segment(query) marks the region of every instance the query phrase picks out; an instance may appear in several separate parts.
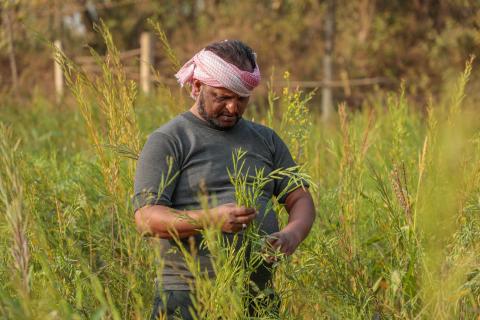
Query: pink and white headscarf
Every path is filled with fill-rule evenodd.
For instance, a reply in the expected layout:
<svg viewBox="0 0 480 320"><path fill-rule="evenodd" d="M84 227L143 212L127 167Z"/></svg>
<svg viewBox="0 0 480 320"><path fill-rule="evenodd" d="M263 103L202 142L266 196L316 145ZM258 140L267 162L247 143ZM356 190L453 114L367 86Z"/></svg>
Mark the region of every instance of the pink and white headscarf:
<svg viewBox="0 0 480 320"><path fill-rule="evenodd" d="M250 96L252 91L260 82L260 72L256 62L253 72L244 71L232 64L227 62L211 51L203 49L191 59L177 72L175 76L182 87L187 83L192 84L193 80L196 79L207 85L214 87L223 87L228 89L243 97ZM193 88L192 90L192 98L193 96Z"/></svg>

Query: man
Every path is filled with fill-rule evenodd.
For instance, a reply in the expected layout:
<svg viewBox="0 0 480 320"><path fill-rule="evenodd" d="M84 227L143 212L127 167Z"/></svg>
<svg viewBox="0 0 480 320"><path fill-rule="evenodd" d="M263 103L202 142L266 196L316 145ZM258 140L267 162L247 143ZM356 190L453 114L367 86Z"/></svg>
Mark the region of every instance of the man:
<svg viewBox="0 0 480 320"><path fill-rule="evenodd" d="M220 223L226 237L239 233L255 220L259 222L261 232L269 236L271 246L290 256L307 235L314 221L315 211L312 199L307 189L298 188L277 200L285 205L289 215L288 225L279 231L278 222L272 210L266 211L266 205L272 196L279 195L288 183L288 179L273 181L266 186L258 204L259 210L237 206L235 202L234 188L230 182L227 170L232 164L232 151L239 147L247 151L245 167L253 168L264 168L266 174L278 168L288 168L295 165L287 147L273 130L242 118L252 91L260 82L260 74L255 55L251 48L239 41L226 40L208 45L183 66L176 76L183 87L186 82L192 85L191 95L196 100L192 107L155 131L150 135L141 153L137 166L134 201L136 223L140 231L161 238L165 262L161 289L167 294L166 306L157 298L152 318L156 317L160 310L171 317L177 308L185 319L191 318L188 309L191 305L188 279L192 278L178 250L171 250L176 247L171 234L174 229L187 248L193 239L198 251L197 255L200 265L210 271L208 252L197 245L201 242L200 229L205 222ZM272 278L269 268L261 268L251 278L263 290ZM202 210L198 196L201 192L208 195L211 207L208 214ZM171 177L171 183L165 183Z"/></svg>

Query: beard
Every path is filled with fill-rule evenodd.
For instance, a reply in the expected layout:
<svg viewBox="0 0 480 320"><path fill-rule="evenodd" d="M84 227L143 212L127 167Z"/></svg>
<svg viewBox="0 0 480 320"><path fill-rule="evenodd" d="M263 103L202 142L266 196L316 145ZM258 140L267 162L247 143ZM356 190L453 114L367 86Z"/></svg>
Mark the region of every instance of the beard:
<svg viewBox="0 0 480 320"><path fill-rule="evenodd" d="M235 124L226 126L222 124L220 120L217 118L222 114L218 115L208 115L205 108L205 101L203 93L203 89L200 93L199 97L198 106L198 111L201 117L205 120L213 127L216 129L225 131L230 129L234 127L238 122L241 118L242 117L237 115L234 123Z"/></svg>

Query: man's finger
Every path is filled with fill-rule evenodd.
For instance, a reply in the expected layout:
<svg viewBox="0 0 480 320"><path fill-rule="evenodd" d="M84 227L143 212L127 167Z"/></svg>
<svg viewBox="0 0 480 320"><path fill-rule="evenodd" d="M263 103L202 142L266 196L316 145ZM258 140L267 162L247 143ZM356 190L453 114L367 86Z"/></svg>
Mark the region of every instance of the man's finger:
<svg viewBox="0 0 480 320"><path fill-rule="evenodd" d="M277 242L280 238L281 237L277 236L277 233L273 233L273 234L268 235L266 239L268 244L271 246L273 246L273 244Z"/></svg>
<svg viewBox="0 0 480 320"><path fill-rule="evenodd" d="M284 243L283 239L282 238L278 238L272 245L275 249L281 249Z"/></svg>
<svg viewBox="0 0 480 320"><path fill-rule="evenodd" d="M266 240L268 240L264 243L267 245L263 248L263 255L265 259L268 263L272 263L278 261L279 258L284 254L283 249L284 242L282 238L278 237L274 234L270 235Z"/></svg>
<svg viewBox="0 0 480 320"><path fill-rule="evenodd" d="M256 213L256 212L255 208L247 208L241 207L243 208L238 208L238 209L234 211L234 215L237 216L246 216L251 215Z"/></svg>
<svg viewBox="0 0 480 320"><path fill-rule="evenodd" d="M251 221L255 219L256 215L257 214L253 214L245 216L240 216L236 217L236 223L240 223L241 224L245 223L247 224L251 222Z"/></svg>

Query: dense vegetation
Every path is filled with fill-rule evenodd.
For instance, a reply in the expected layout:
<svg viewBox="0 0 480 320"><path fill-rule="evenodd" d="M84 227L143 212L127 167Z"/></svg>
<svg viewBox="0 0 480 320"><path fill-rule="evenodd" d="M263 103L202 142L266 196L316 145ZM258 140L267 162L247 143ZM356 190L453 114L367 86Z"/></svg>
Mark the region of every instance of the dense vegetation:
<svg viewBox="0 0 480 320"><path fill-rule="evenodd" d="M282 299L281 319L355 318L468 319L479 317L480 301L480 117L465 92L472 69L472 61L468 60L464 71L458 70L452 86L441 95L429 98L425 114L418 112L420 106L407 95L408 84L400 86L395 93L378 91L369 95L362 111L352 112L342 103L338 109L338 122L327 124L321 122L311 99L313 94L286 87L280 92L270 91L267 106L251 105L247 116L274 128L285 140L296 159L317 186L313 193L318 216L311 234L294 255L277 264L276 287ZM5 96L0 111L0 244L0 317L8 319L142 319L150 313L155 278L161 267L161 260L155 249L154 240L146 240L135 230L130 200L136 157L148 133L190 105L186 93L161 87L150 97L137 96L136 84L127 81L108 31L103 28L101 33L108 49L109 59L101 64L103 72L97 79L83 75L66 57L56 56L62 61L74 100L69 98L59 107L36 93L24 106L15 99ZM197 310L206 318L243 319L245 296L245 267L230 256L232 250L217 244L215 229L206 229L206 234L218 265L224 269L217 281L199 277L195 293ZM285 222L285 212L276 205L280 219ZM269 310L265 308L263 319L270 319Z"/></svg>

